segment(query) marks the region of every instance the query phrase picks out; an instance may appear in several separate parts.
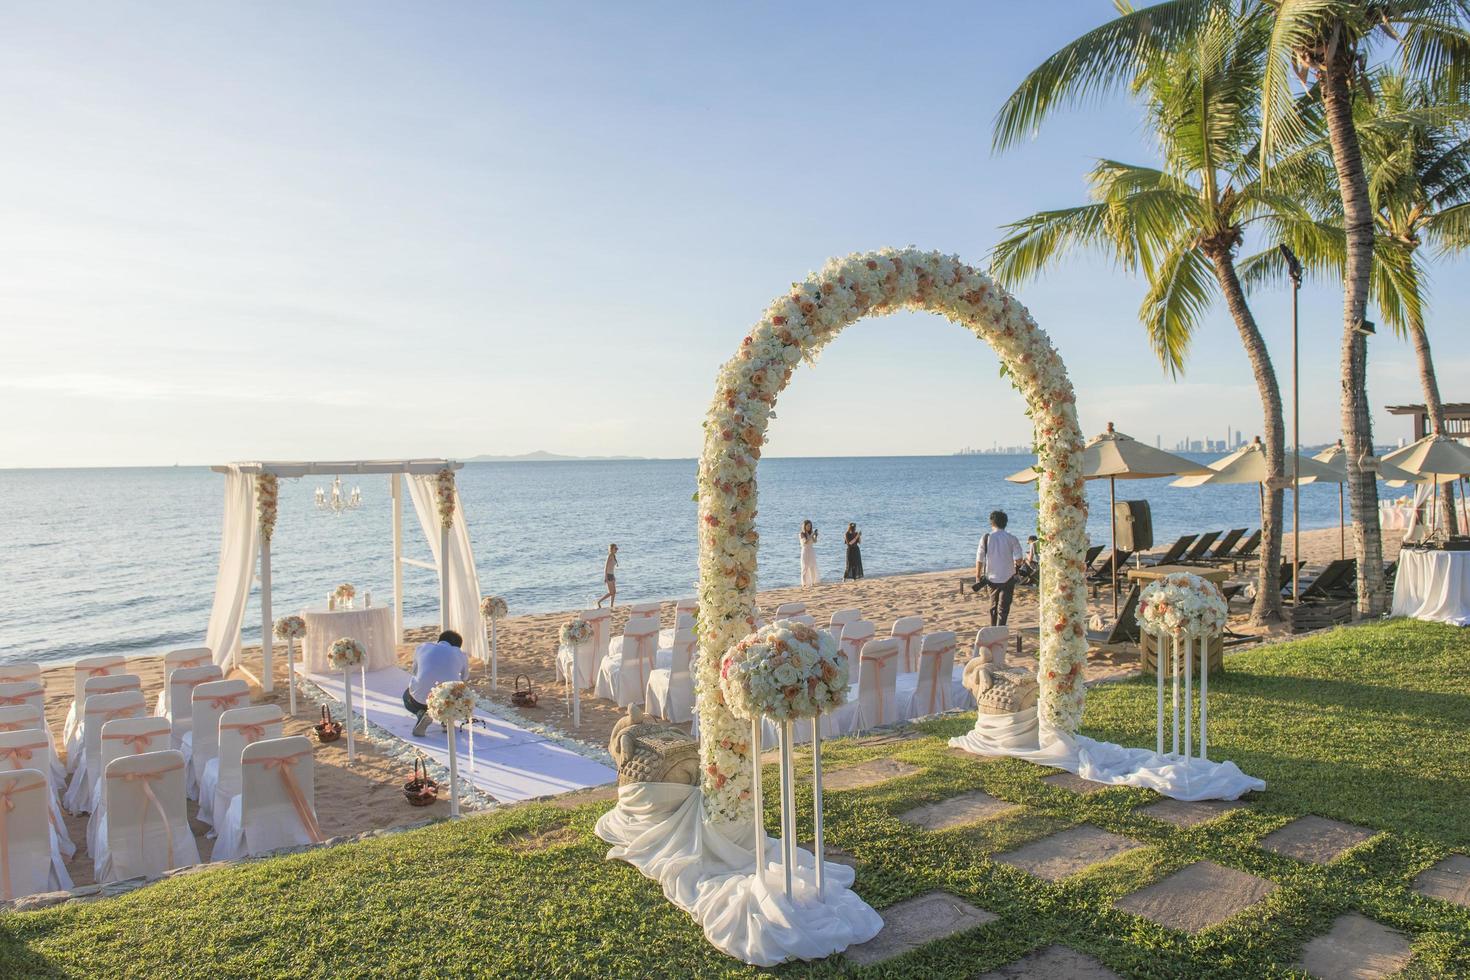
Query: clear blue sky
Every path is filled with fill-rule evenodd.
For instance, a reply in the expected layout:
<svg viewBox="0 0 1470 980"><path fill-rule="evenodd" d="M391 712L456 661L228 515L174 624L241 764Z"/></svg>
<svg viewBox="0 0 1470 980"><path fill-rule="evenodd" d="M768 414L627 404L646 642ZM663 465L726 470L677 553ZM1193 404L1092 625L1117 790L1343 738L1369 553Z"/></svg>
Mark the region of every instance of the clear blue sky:
<svg viewBox="0 0 1470 980"><path fill-rule="evenodd" d="M1152 160L1136 111L1121 100L1061 116L1034 142L999 158L989 152L990 122L999 103L1042 57L1113 11L1101 1L1036 4L626 4L180 3L8 4L0 15L0 335L0 466L208 463L240 458L517 453L539 448L574 454L695 455L715 372L771 297L834 254L909 243L982 261L1005 220L1083 199L1083 176L1094 156ZM938 317L903 314L854 326L783 397L769 452L780 455L923 453L1030 441L1025 418L988 348ZM1162 374L1135 319L1143 287L1097 259L1078 259L1020 294L1058 344L1073 374L1089 435L1109 421L1147 441L1259 428L1258 398L1232 325L1216 311L1177 384ZM1336 437L1339 297L1332 289L1307 289L1304 307L1303 440ZM1440 267L1431 326L1446 398L1470 400L1463 270ZM1369 392L1375 407L1420 397L1408 347L1383 335L1373 341ZM1289 345L1286 292L1259 295L1255 310L1284 369ZM1409 425L1377 411L1379 438L1396 442Z"/></svg>

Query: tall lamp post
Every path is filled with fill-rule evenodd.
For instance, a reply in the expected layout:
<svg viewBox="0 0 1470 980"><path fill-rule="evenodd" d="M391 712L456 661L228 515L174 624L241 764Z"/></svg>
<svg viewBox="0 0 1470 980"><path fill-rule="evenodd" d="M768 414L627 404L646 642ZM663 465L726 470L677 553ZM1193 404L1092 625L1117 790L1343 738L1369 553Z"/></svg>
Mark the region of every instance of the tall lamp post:
<svg viewBox="0 0 1470 980"><path fill-rule="evenodd" d="M1292 567L1292 588L1293 604L1299 603L1299 494L1300 472L1299 391L1299 368L1298 317L1299 293L1302 281L1302 267L1297 257L1286 243L1282 243L1277 247L1286 263L1292 283L1292 395L1293 417L1292 454L1293 465L1292 484L1292 528L1293 532Z"/></svg>

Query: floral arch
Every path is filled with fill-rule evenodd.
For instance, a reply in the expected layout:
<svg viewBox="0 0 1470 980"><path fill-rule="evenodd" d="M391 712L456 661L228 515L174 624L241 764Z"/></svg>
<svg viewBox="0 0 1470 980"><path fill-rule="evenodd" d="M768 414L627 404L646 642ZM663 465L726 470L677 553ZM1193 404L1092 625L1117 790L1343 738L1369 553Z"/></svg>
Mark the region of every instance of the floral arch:
<svg viewBox="0 0 1470 980"><path fill-rule="evenodd" d="M723 653L754 628L757 585L756 470L775 403L799 361L810 361L845 328L863 318L910 308L938 313L963 326L990 344L1028 403L1041 470L1038 528L1042 561L1040 678L1042 725L1062 731L1076 731L1082 715L1086 604L1084 570L1086 506L1080 459L1083 443L1075 409L1075 396L1060 356L1026 310L985 274L951 256L911 249L886 249L833 260L775 300L718 375L716 392L705 423L705 442L698 475L700 536L700 653L697 680L704 804L710 820L732 822L750 820L750 726L732 716L720 693L719 674Z"/></svg>

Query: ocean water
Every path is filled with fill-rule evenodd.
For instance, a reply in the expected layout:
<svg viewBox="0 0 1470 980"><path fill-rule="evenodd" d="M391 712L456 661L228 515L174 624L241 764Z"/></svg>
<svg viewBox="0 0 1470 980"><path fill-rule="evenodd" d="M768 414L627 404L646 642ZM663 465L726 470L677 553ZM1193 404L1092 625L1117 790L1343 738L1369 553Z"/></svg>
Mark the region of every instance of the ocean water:
<svg viewBox="0 0 1470 980"><path fill-rule="evenodd" d="M213 592L221 529L223 478L206 468L0 470L0 659L60 662L102 653L138 654L202 642ZM513 614L583 607L600 595L606 543L620 544L619 601L677 597L695 592L697 554L694 460L467 463L458 480L484 592L504 595ZM874 576L970 565L989 511L1004 508L1021 539L1034 528L1035 488L1007 483L1003 478L1029 464L1026 456L843 458L775 458L762 461L759 472L762 589L799 583L799 522L810 517L821 532L818 551L824 577L841 577L845 524L855 520L863 531L864 570ZM315 511L312 490L329 479L283 481L271 556L276 616L319 604L337 583L349 580L379 603L392 600L390 495L386 476L362 478L362 508L338 517ZM1118 498L1150 500L1157 542L1166 543L1182 533L1259 524L1256 486L1179 489L1150 479L1118 484ZM437 618L437 588L432 571L404 567L405 623L429 624ZM1304 528L1334 526L1337 520L1337 488L1308 486L1301 491ZM1107 483L1089 483L1091 539L1103 544L1108 538ZM405 537L407 555L427 561L430 554L406 502ZM259 622L253 596L246 624ZM247 642L259 641L258 626L246 631Z"/></svg>

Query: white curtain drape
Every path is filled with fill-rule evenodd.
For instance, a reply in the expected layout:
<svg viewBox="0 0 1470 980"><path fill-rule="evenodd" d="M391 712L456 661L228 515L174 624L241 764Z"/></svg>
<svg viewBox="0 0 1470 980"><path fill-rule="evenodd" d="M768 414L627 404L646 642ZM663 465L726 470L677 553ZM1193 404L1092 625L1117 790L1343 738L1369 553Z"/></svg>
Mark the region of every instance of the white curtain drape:
<svg viewBox="0 0 1470 980"><path fill-rule="evenodd" d="M488 662L489 656L486 628L480 608L481 594L463 510L456 490L454 521L448 536L449 554L446 562L439 562L440 524L434 474L408 474L406 484L420 525L428 541L435 563L444 569L448 577L448 608L442 629L454 629L463 635L465 651L473 661Z"/></svg>
<svg viewBox="0 0 1470 980"><path fill-rule="evenodd" d="M259 534L256 510L255 477L240 471L239 466L231 466L225 476L225 501L222 538L214 599L207 631L207 644L213 652L214 663L221 666L231 663L241 646L241 633L248 597L254 578L259 548Z"/></svg>

